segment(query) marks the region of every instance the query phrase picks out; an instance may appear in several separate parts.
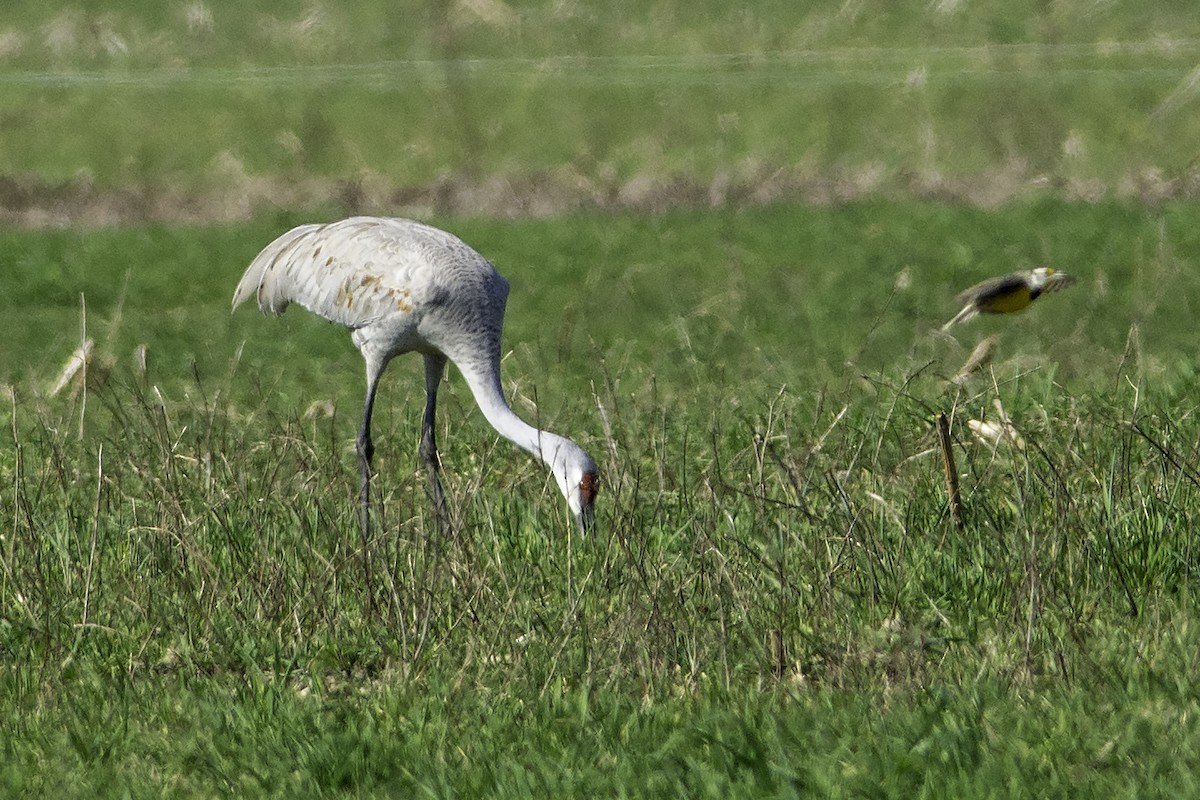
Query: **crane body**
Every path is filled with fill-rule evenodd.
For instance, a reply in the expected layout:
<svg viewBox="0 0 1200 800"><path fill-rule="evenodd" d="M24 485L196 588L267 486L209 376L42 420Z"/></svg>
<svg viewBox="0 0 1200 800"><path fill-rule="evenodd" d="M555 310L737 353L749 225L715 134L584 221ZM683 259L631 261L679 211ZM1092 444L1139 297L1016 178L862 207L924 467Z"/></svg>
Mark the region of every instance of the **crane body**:
<svg viewBox="0 0 1200 800"><path fill-rule="evenodd" d="M589 455L569 439L528 425L511 410L504 398L499 373L502 327L509 287L490 262L453 234L415 221L394 218L354 217L332 223L302 225L283 234L264 248L247 268L233 296L234 309L253 295L263 313L279 315L293 302L320 316L347 327L366 364L367 392L357 445L360 473L361 523L365 537L369 530L371 460L374 450L369 428L379 380L391 358L412 351L424 356L426 391L420 454L429 471L432 496L441 522L447 521L434 429L437 391L448 360L456 364L487 420L501 435L542 460L552 472L582 530L591 522L599 472Z"/></svg>

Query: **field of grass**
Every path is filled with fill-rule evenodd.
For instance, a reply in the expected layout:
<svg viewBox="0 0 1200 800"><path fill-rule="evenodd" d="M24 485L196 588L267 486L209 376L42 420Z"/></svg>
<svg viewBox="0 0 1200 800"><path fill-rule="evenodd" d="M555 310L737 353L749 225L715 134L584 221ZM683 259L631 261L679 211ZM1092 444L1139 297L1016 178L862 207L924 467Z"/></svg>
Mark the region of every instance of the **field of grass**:
<svg viewBox="0 0 1200 800"><path fill-rule="evenodd" d="M1200 297L1196 93L1200 32L1193 4L924 0L893 3L459 0L375 5L314 0L55 3L12 0L0 22L0 797L1188 797L1200 790L1196 536L1200 495L1195 318ZM276 320L228 304L240 273L259 248L290 226L362 210L415 215L454 231L494 261L511 283L503 384L518 414L587 447L603 473L596 533L579 539L557 488L538 465L491 431L453 368L440 397L439 434L453 531L439 534L416 453L423 391L418 358L398 359L385 376L375 416L378 524L367 542L358 530L354 438L363 396L363 364L345 332L297 309ZM1079 284L1012 319L979 319L943 335L958 290L986 277L1046 262L1078 276ZM950 511L936 420L946 414L962 499L962 526ZM996 335L992 361L959 384L950 381L977 343ZM82 341L93 342L86 368L52 391Z"/></svg>
<svg viewBox="0 0 1200 800"><path fill-rule="evenodd" d="M504 384L519 414L580 440L600 462L603 484L596 535L576 539L559 493L537 465L491 432L452 369L438 419L454 533L439 537L415 454L422 394L419 363L410 356L391 365L376 418L382 524L364 546L356 525L353 440L362 394L362 364L344 332L296 309L277 320L227 308L238 275L260 246L300 218L288 214L227 226L0 232L0 260L20 276L0 297L0 631L0 794L63 797L554 796L860 797L1188 796L1198 790L1195 533L1200 502L1194 323L1196 205L1038 202L985 211L955 205L875 200L834 206L498 219L438 219L494 260L511 282ZM994 273L1043 261L1079 275L1079 284L1012 319L980 319L943 337L955 290ZM950 519L933 420L949 414L966 518L962 531ZM992 365L960 387L946 383L978 340L1001 334ZM82 335L96 341L86 380L48 392ZM988 446L970 434L969 420L1001 421L997 400L1023 442Z"/></svg>
<svg viewBox="0 0 1200 800"><path fill-rule="evenodd" d="M87 209L93 222L156 215L161 219L244 219L258 212L339 201L352 208L503 214L526 210L725 204L897 193L948 194L987 203L1042 191L1070 197L1193 195L1197 184L1195 78L1200 32L1190 4L1100 4L1087 0L1041 3L1010 0L983 8L959 2L744 4L709 2L534 3L481 0L372 6L315 1L244 4L198 1L186 3L7 4L0 46L0 206L25 222L63 221L62 210Z"/></svg>

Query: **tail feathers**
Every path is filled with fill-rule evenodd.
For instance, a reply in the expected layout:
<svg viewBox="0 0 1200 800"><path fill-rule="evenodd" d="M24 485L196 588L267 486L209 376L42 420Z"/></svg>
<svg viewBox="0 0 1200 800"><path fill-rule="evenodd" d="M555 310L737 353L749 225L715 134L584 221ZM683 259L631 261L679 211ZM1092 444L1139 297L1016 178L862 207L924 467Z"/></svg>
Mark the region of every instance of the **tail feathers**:
<svg viewBox="0 0 1200 800"><path fill-rule="evenodd" d="M978 311L974 303L969 303L953 318L942 326L941 330L946 331L955 324L966 321L977 315Z"/></svg>
<svg viewBox="0 0 1200 800"><path fill-rule="evenodd" d="M257 295L259 308L264 313L282 314L290 300L277 292L271 269L297 239L320 226L315 224L300 226L289 231L272 242L258 254L248 267L236 288L232 303L234 310L253 295Z"/></svg>

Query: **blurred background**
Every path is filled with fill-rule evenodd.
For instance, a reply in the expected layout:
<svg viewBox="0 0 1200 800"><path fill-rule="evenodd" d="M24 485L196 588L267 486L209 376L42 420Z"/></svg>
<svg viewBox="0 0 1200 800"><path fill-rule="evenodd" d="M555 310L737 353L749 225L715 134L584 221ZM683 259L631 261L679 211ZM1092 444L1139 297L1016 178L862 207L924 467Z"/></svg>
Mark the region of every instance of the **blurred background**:
<svg viewBox="0 0 1200 800"><path fill-rule="evenodd" d="M824 203L874 196L932 197L988 206L1041 193L1090 201L1116 197L1154 202L1197 192L1200 131L1200 18L1190 2L1131 3L1090 0L938 0L726 3L715 0L439 0L387 3L274 0L250 4L216 0L96 0L84 3L7 0L0 23L0 222L24 226L238 220L273 210L317 208L414 214L549 215L579 210L759 205L779 200Z"/></svg>

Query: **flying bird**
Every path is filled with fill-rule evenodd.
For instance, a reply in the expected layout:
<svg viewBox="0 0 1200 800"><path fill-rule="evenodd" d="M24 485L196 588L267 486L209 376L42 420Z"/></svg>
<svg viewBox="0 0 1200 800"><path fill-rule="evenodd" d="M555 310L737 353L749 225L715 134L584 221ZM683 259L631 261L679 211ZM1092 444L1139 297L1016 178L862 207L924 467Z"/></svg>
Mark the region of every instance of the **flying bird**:
<svg viewBox="0 0 1200 800"><path fill-rule="evenodd" d="M582 533L591 525L598 486L598 468L590 456L570 439L528 425L511 410L504 397L500 380L501 333L509 285L486 259L453 234L415 221L391 218L355 217L328 224L305 224L288 231L266 246L252 261L238 285L232 301L234 309L254 295L263 314L281 315L292 302L347 328L366 363L366 399L356 447L360 474L361 524L365 541L369 534L371 462L374 450L371 434L372 411L381 374L394 356L416 351L424 357L426 398L419 454L429 472L433 500L442 525L447 523L434 428L437 392L448 358L459 369L487 421L503 436L540 459L553 474Z"/></svg>
<svg viewBox="0 0 1200 800"><path fill-rule="evenodd" d="M1058 291L1075 283L1075 278L1050 267L1041 267L1027 271L1015 272L1005 276L984 281L960 293L957 300L964 305L961 311L942 327L943 332L957 323L965 321L980 313L1015 313L1026 308L1043 293Z"/></svg>

